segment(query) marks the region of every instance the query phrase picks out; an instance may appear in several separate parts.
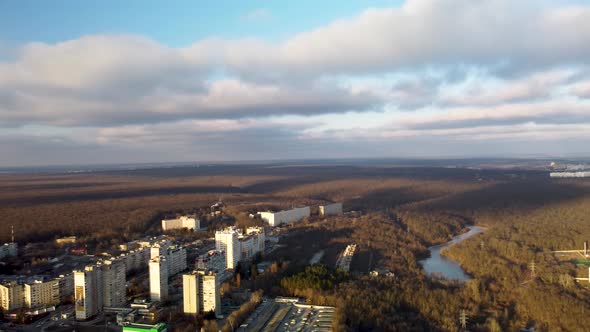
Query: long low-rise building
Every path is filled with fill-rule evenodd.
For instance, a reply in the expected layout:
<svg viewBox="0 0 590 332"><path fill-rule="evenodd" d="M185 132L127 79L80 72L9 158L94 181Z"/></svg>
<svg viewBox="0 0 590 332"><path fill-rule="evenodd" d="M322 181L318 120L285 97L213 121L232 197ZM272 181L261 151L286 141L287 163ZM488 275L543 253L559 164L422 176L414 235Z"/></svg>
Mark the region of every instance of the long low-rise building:
<svg viewBox="0 0 590 332"><path fill-rule="evenodd" d="M342 203L331 203L333 204L321 205L319 207L319 212L320 216L338 215L343 213L343 207Z"/></svg>
<svg viewBox="0 0 590 332"><path fill-rule="evenodd" d="M551 178L583 178L590 177L590 171L578 171L574 172L570 171L571 172L551 172L550 175Z"/></svg>
<svg viewBox="0 0 590 332"><path fill-rule="evenodd" d="M285 224L290 224L310 216L311 211L309 207L300 207L302 208L297 208L275 212L258 212L261 218L271 226L277 226Z"/></svg>
<svg viewBox="0 0 590 332"><path fill-rule="evenodd" d="M190 217L186 216L182 216L174 219L165 219L161 221L162 225L162 230L165 231L175 229L186 229L194 231L198 231L200 228L200 220Z"/></svg>

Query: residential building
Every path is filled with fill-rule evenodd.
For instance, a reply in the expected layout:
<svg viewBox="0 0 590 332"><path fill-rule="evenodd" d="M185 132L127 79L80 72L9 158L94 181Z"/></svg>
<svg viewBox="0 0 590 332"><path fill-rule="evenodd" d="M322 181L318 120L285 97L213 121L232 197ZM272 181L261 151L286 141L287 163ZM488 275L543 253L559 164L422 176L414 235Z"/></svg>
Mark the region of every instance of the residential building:
<svg viewBox="0 0 590 332"><path fill-rule="evenodd" d="M8 257L16 257L18 253L18 246L16 242L8 242L10 243L5 243L1 246L0 247L0 259L2 259Z"/></svg>
<svg viewBox="0 0 590 332"><path fill-rule="evenodd" d="M191 314L195 315L199 313L201 308L199 305L199 293L201 292L199 282L199 277L194 271L192 274L183 274L183 312L186 314Z"/></svg>
<svg viewBox="0 0 590 332"><path fill-rule="evenodd" d="M202 285L202 295L198 298L202 298L202 312L206 313L213 311L218 317L221 313L221 304L220 287L219 283L217 279L217 274L212 271L200 271L200 278Z"/></svg>
<svg viewBox="0 0 590 332"><path fill-rule="evenodd" d="M184 313L191 314L206 313L212 311L218 316L221 312L220 286L217 278L217 274L213 271L197 270L183 276L183 293Z"/></svg>
<svg viewBox="0 0 590 332"><path fill-rule="evenodd" d="M159 245L168 245L171 243L170 242L164 234L160 236L147 238L136 241L133 242L141 248L147 248Z"/></svg>
<svg viewBox="0 0 590 332"><path fill-rule="evenodd" d="M237 265L240 260L241 249L238 237L239 237L239 233L235 227L231 227L220 231L216 231L215 235L216 245L216 250L225 252L226 256L226 267L229 269L234 269Z"/></svg>
<svg viewBox="0 0 590 332"><path fill-rule="evenodd" d="M150 259L150 248L140 248L138 249L134 249L122 254L118 258L124 262L125 266L126 273L128 273L146 268Z"/></svg>
<svg viewBox="0 0 590 332"><path fill-rule="evenodd" d="M168 261L168 275L173 276L187 269L187 253L186 248L178 246L170 246L167 250L165 254Z"/></svg>
<svg viewBox="0 0 590 332"><path fill-rule="evenodd" d="M182 216L175 219L166 219L161 221L162 225L162 231L166 231L174 229L188 229L194 231L198 231L200 228L200 221L195 218L186 216Z"/></svg>
<svg viewBox="0 0 590 332"><path fill-rule="evenodd" d="M59 294L59 303L62 303L68 300L74 293L74 277L72 273L65 275L61 275L57 278L54 280L56 280L58 284Z"/></svg>
<svg viewBox="0 0 590 332"><path fill-rule="evenodd" d="M253 258L257 253L264 251L265 245L265 237L264 228L260 227L250 227L246 229L246 235L240 234L239 239L241 256L240 260L249 260Z"/></svg>
<svg viewBox="0 0 590 332"><path fill-rule="evenodd" d="M149 265L150 294L151 301L155 301L162 302L168 299L168 264L166 256L159 256L150 260Z"/></svg>
<svg viewBox="0 0 590 332"><path fill-rule="evenodd" d="M24 307L24 291L23 286L15 281L9 281L11 282L0 283L0 308L5 311L9 311L20 308Z"/></svg>
<svg viewBox="0 0 590 332"><path fill-rule="evenodd" d="M319 207L319 212L320 216L339 215L343 213L343 207L342 203L331 203L333 204L321 205Z"/></svg>
<svg viewBox="0 0 590 332"><path fill-rule="evenodd" d="M59 281L55 279L47 281L46 280L38 279L24 285L24 301L25 307L29 308L44 307L56 305L60 303L59 285Z"/></svg>
<svg viewBox="0 0 590 332"><path fill-rule="evenodd" d="M126 301L126 271L124 261L117 259L105 260L101 266L102 272L103 288L103 307L121 307L125 305Z"/></svg>
<svg viewBox="0 0 590 332"><path fill-rule="evenodd" d="M590 171L572 171L566 172L568 171L564 172L551 172L550 175L551 178L585 178L590 177Z"/></svg>
<svg viewBox="0 0 590 332"><path fill-rule="evenodd" d="M164 256L166 258L168 267L168 275L173 276L187 269L187 255L186 248L179 246L171 245L168 243L163 244L157 244L150 248L150 255L151 259L158 257Z"/></svg>
<svg viewBox="0 0 590 332"><path fill-rule="evenodd" d="M65 237L56 239L56 244L61 245L68 244L72 244L76 243L77 239L76 236L68 236L70 237Z"/></svg>
<svg viewBox="0 0 590 332"><path fill-rule="evenodd" d="M48 308L59 304L65 301L68 297L72 295L74 289L73 274L65 275L50 279L39 277L32 278L24 282L18 282L14 281L0 284L0 307L7 311L22 308Z"/></svg>
<svg viewBox="0 0 590 332"><path fill-rule="evenodd" d="M103 286L102 269L97 265L91 265L80 271L74 271L75 303L75 314L77 320L84 320L92 317L98 314L102 310L103 304Z"/></svg>
<svg viewBox="0 0 590 332"><path fill-rule="evenodd" d="M311 211L309 207L302 207L300 208L295 208L290 210L286 210L277 212L258 212L258 215L271 226L278 226L284 224L290 224L297 221L310 216Z"/></svg>
<svg viewBox="0 0 590 332"><path fill-rule="evenodd" d="M214 250L210 250L209 252L198 257L196 263L196 269L209 270L216 271L218 275L218 280L220 283L228 279L231 275L227 269L226 257L225 252L221 251Z"/></svg>
<svg viewBox="0 0 590 332"><path fill-rule="evenodd" d="M239 261L251 259L255 254L264 251L265 234L263 227L251 227L246 230L246 235L239 229L237 227L233 226L220 231L216 231L215 237L216 241L216 250L221 251L226 253L226 265L228 269L234 269L237 265Z"/></svg>

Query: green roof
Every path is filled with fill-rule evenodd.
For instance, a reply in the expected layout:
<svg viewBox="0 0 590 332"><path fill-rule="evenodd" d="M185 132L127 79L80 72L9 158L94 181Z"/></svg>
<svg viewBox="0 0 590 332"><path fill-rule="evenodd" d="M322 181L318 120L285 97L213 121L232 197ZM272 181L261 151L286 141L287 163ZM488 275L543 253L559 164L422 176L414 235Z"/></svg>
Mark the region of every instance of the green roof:
<svg viewBox="0 0 590 332"><path fill-rule="evenodd" d="M123 331L136 332L166 332L167 330L167 325L164 323L159 323L155 325L141 324L132 324L123 326Z"/></svg>

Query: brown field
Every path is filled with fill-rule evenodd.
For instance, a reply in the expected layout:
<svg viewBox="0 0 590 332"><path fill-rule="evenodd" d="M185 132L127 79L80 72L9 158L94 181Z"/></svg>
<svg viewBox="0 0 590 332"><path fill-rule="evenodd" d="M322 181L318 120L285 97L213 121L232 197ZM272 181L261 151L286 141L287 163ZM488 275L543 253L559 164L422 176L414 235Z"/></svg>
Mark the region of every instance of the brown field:
<svg viewBox="0 0 590 332"><path fill-rule="evenodd" d="M338 201L344 202L345 211L356 211L356 217L334 217L322 220L314 216L291 227L288 236L281 239L283 246L264 258L276 264L287 263L276 272L245 280L245 284L262 289L269 295L298 295L318 304L337 305L341 318L336 325L338 330L360 331L369 330L458 330L458 313L465 309L470 316L470 331L516 330L531 324L541 331L566 330L586 330L590 327L579 317L590 310L590 289L584 284L574 282L573 277L586 276L587 268L576 266L573 260L557 259L549 250L576 248L590 238L590 182L570 180L553 181L540 171L488 170L424 167L301 166L283 167L243 166L209 166L57 175L0 175L0 241L9 241L11 224L15 226L17 242L50 241L59 236L75 234L98 249L147 234L157 234L161 217L177 213L197 213L207 227L213 228L236 222L242 225L258 222L247 218L248 212ZM474 279L462 286L430 279L417 262L428 255L427 246L447 241L470 224L485 225L488 231L449 249L445 254L457 260ZM357 243L358 252L351 261L352 279L319 291L301 275L312 256L320 250L325 251L321 263L331 269L346 244ZM226 205L224 218L207 220L206 208L221 197ZM370 279L365 274L373 268L385 268L395 273L396 279ZM537 278L532 280L528 265L533 260L537 265Z"/></svg>
<svg viewBox="0 0 590 332"><path fill-rule="evenodd" d="M210 205L221 197L234 211L241 211L274 208L287 208L293 205L316 204L328 201L345 201L348 209L375 209L424 200L467 191L483 187L498 180L488 180L485 184L477 181L475 172L465 172L449 169L421 169L350 167L293 167L271 168L260 166L219 166L221 167L180 168L74 174L28 175L0 175L0 242L9 240L10 226L14 225L18 241L44 240L63 235L82 235L96 232L114 234L124 231L139 232L147 230L164 213L181 212ZM502 178L502 174L495 171L490 177Z"/></svg>

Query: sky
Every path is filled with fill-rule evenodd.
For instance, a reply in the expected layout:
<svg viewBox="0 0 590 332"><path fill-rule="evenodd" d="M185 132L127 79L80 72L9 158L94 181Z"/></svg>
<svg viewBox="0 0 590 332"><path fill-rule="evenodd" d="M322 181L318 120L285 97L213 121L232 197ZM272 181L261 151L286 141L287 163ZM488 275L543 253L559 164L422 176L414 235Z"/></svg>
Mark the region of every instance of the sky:
<svg viewBox="0 0 590 332"><path fill-rule="evenodd" d="M514 0L299 1L290 3L282 1L111 1L21 1L0 1L0 166L191 161L219 161L339 158L590 157L590 3L584 1Z"/></svg>

